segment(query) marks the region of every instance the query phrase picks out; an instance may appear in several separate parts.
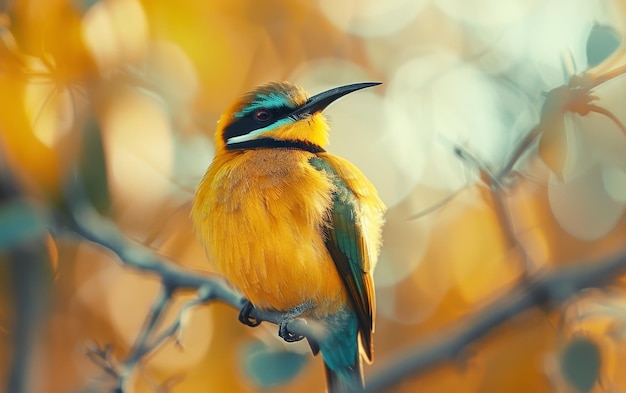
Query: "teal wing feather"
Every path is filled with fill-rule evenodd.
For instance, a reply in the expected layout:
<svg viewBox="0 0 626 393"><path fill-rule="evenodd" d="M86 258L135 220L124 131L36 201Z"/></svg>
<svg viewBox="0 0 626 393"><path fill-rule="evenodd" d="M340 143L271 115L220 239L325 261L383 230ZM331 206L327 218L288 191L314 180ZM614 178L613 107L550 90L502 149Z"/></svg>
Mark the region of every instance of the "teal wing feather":
<svg viewBox="0 0 626 393"><path fill-rule="evenodd" d="M334 262L345 287L357 317L359 330L364 350L369 360L372 360L372 344L374 296L374 291L372 279L365 267L370 266L367 246L358 221L357 212L359 201L341 178L329 163L320 157L314 157L309 162L315 168L328 174L336 187L333 197L333 204L330 213L330 224L326 231L326 246Z"/></svg>

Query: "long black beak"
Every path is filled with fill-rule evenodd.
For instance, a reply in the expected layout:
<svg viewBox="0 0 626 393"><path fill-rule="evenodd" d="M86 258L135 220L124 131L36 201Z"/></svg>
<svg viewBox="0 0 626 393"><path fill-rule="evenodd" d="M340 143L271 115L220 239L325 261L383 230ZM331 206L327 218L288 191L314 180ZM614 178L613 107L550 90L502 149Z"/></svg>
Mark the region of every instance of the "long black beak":
<svg viewBox="0 0 626 393"><path fill-rule="evenodd" d="M366 88L379 85L382 83L380 82L367 82L363 83L357 83L334 88L310 97L305 104L290 114L290 117L301 117L321 112L333 102L338 99L350 93Z"/></svg>

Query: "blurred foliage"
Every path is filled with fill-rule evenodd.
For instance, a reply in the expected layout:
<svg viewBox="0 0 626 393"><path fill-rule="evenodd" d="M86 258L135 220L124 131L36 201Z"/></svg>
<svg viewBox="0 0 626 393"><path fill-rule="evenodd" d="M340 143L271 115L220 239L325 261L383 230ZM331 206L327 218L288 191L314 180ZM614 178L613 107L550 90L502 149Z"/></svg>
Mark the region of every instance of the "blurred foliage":
<svg viewBox="0 0 626 393"><path fill-rule="evenodd" d="M28 391L31 387L30 376L33 372L33 359L36 354L43 322L47 314L50 289L55 255L46 231L47 219L40 209L24 195L21 188L9 170L4 159L0 156L0 224L0 294L2 311L0 315L0 341L3 349L2 358L6 381L4 385L7 391L16 392Z"/></svg>
<svg viewBox="0 0 626 393"><path fill-rule="evenodd" d="M85 183L82 186L87 194L87 197L91 205L95 207L100 214L105 215L109 213L111 203L108 183L108 179L105 154L101 132L99 125L95 119L90 119L83 128L81 152L77 165L77 171L76 175Z"/></svg>
<svg viewBox="0 0 626 393"><path fill-rule="evenodd" d="M371 178L389 207L382 258L376 273L378 314L375 338L376 361L365 374L383 369L389 358L412 342L425 339L503 295L524 276L624 249L626 197L626 2L622 0L514 0L264 1L44 0L0 1L0 171L16 178L10 181L20 196L0 201L0 384L6 386L17 368L27 373L31 391L57 393L106 390L112 380L79 349L87 342L109 343L112 355L122 360L131 348L159 289L156 277L122 267L112 255L65 232L62 205L69 181L76 175L97 211L112 218L122 232L188 268L212 270L193 234L188 217L189 201L213 154L212 132L221 112L238 96L260 82L287 79L303 85L311 94L339 84L371 80L385 82L378 91L364 91L336 104L327 111L332 126L330 152L349 158ZM572 392L622 391L626 385L624 343L620 328L626 305L622 278L612 289L584 294L556 310L532 310L507 323L480 343L472 344L458 364L446 364L402 383L395 391L462 392ZM160 388L178 392L322 391L324 385L321 359L311 358L306 345L287 345L276 339L276 328L247 329L237 322L237 311L218 304L191 311L177 346L172 339L145 359L132 381L134 392L156 392ZM170 323L187 297L183 294L168 305L164 318Z"/></svg>
<svg viewBox="0 0 626 393"><path fill-rule="evenodd" d="M569 342L560 355L561 359L561 371L564 377L577 391L582 393L591 392L594 386L599 379L601 367L601 358L599 349L597 344L588 338L580 337L575 337Z"/></svg>
<svg viewBox="0 0 626 393"><path fill-rule="evenodd" d="M264 390L273 388L293 379L306 363L307 355L292 352L284 349L278 350L269 347L261 343L255 343L247 346L246 351L243 353L245 370L252 382Z"/></svg>
<svg viewBox="0 0 626 393"><path fill-rule="evenodd" d="M29 205L23 201L18 200L16 201L6 201L0 207L0 252L6 252L17 245L23 244L40 237L44 234L45 222L38 213L34 211L33 206Z"/></svg>
<svg viewBox="0 0 626 393"><path fill-rule="evenodd" d="M621 43L621 38L618 32L611 26L595 24L589 34L586 45L586 53L588 65L590 67L596 66L603 62L619 48Z"/></svg>

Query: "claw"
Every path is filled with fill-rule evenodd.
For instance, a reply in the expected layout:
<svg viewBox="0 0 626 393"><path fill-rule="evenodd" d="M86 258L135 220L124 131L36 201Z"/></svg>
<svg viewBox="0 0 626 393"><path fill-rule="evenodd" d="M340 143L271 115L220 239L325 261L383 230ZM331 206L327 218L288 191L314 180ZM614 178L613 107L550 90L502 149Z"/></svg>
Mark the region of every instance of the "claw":
<svg viewBox="0 0 626 393"><path fill-rule="evenodd" d="M301 340L304 339L304 336L294 334L288 330L288 325L293 319L294 318L290 319L284 319L284 320L280 322L278 335L282 338L287 342L296 342Z"/></svg>
<svg viewBox="0 0 626 393"><path fill-rule="evenodd" d="M289 331L288 326L289 323L314 307L314 303L309 301L296 306L289 311L285 313L279 325L279 330L278 335L282 338L287 342L294 342L299 341L305 338L305 336L297 335Z"/></svg>
<svg viewBox="0 0 626 393"><path fill-rule="evenodd" d="M239 321L244 324L251 327L255 327L261 324L262 322L251 316L251 314L254 309L254 305L250 301L246 300L243 304L238 317Z"/></svg>

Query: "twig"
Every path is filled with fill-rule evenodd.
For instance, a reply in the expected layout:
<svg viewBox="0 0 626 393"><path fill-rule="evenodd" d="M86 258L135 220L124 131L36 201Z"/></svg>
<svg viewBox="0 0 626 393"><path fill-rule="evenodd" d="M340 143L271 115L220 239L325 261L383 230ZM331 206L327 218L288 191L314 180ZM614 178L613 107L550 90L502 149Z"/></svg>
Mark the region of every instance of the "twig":
<svg viewBox="0 0 626 393"><path fill-rule="evenodd" d="M120 374L119 367L116 362L112 354L112 346L108 344L101 348L94 343L89 341L84 347L84 352L87 357L98 366L104 370L108 374L116 378L118 378Z"/></svg>
<svg viewBox="0 0 626 393"><path fill-rule="evenodd" d="M163 285L153 304L149 313L146 318L144 327L140 331L140 333L126 362L127 366L133 367L136 363L144 354L148 352L150 348L146 344L150 335L155 329L161 317L164 313L169 304L170 299L172 295L172 288L169 286Z"/></svg>
<svg viewBox="0 0 626 393"><path fill-rule="evenodd" d="M602 286L617 278L618 274L626 269L626 252L621 252L610 257L599 260L584 261L574 266L557 269L535 277L520 284L504 297L479 311L476 315L439 334L434 338L430 338L406 351L392 356L395 360L367 381L365 392L370 393L385 391L409 376L424 372L444 362L453 362L468 346L511 318L533 307L558 305L568 300L583 289Z"/></svg>
<svg viewBox="0 0 626 393"><path fill-rule="evenodd" d="M528 276L528 271L531 266L531 261L525 249L516 236L514 229L514 224L507 201L507 196L503 191L505 187L503 184L510 172L501 172L497 175L493 174L487 165L470 152L459 146L455 146L455 153L460 159L475 167L479 172L479 177L488 190L493 204L493 208L499 223L500 227L504 233L504 238L507 248L516 250L519 252L522 276L525 280ZM516 161L523 153L514 153L510 159ZM514 166L514 162L509 161L505 166L509 170ZM531 142L529 141L523 142L518 146L526 146Z"/></svg>
<svg viewBox="0 0 626 393"><path fill-rule="evenodd" d="M121 391L125 392L131 389L126 387L130 384L132 374L138 364L142 359L145 354L156 348L156 347L146 345L146 343L155 330L162 316L165 312L169 304L173 291L171 286L163 285L159 293L154 301L149 313L145 320L144 325L140 331L138 337L118 374L118 385Z"/></svg>
<svg viewBox="0 0 626 393"><path fill-rule="evenodd" d="M521 280L527 279L529 271L532 266L532 262L524 246L519 241L514 229L514 223L508 203L507 196L502 190L501 186L497 179L488 172L481 168L481 177L488 187L493 205L494 211L499 222L499 225L503 232L507 248L518 252L520 260Z"/></svg>

